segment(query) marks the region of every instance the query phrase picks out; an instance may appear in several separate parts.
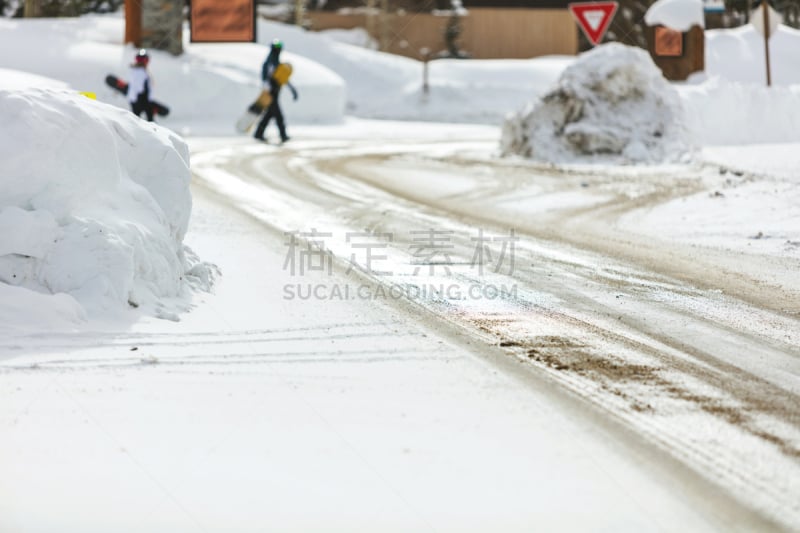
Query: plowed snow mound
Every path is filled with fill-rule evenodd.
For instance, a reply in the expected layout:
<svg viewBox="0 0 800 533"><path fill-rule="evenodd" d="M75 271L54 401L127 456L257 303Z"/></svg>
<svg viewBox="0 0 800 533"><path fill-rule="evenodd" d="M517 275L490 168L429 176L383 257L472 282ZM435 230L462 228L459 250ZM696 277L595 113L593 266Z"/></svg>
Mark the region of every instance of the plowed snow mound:
<svg viewBox="0 0 800 533"><path fill-rule="evenodd" d="M514 154L555 163L577 162L600 159L616 162L671 162L687 158L691 147L678 93L667 81L644 50L610 42L581 55L575 63L566 69L552 91L508 118L504 124L501 145L504 155Z"/></svg>
<svg viewBox="0 0 800 533"><path fill-rule="evenodd" d="M0 90L0 215L0 323L0 330L23 309L37 307L40 316L53 307L68 322L74 322L86 314L100 316L137 306L145 313L170 318L188 306L193 282L206 273L197 269L198 261L183 245L191 210L189 155L187 145L173 132L136 118L131 112L97 102L66 90ZM41 324L57 317L42 317Z"/></svg>

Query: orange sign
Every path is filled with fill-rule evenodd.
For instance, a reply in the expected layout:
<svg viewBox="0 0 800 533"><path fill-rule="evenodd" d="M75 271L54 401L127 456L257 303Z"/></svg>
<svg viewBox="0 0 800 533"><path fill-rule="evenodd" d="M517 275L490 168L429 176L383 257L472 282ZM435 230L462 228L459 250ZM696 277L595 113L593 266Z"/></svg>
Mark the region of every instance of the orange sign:
<svg viewBox="0 0 800 533"><path fill-rule="evenodd" d="M655 29L654 49L656 56L669 57L678 57L683 55L683 36L682 32L658 25Z"/></svg>
<svg viewBox="0 0 800 533"><path fill-rule="evenodd" d="M255 42L256 38L255 21L255 0L191 0L190 9L191 42Z"/></svg>

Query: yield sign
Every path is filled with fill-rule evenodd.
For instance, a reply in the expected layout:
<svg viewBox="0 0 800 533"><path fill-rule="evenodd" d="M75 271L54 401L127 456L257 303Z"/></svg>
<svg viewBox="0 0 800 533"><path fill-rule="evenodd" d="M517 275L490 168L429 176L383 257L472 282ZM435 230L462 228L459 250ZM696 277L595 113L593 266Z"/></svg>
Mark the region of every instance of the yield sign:
<svg viewBox="0 0 800 533"><path fill-rule="evenodd" d="M577 21L583 32L593 45L597 45L600 41L605 33L618 7L618 3L614 1L605 1L603 2L581 2L568 4L568 7Z"/></svg>

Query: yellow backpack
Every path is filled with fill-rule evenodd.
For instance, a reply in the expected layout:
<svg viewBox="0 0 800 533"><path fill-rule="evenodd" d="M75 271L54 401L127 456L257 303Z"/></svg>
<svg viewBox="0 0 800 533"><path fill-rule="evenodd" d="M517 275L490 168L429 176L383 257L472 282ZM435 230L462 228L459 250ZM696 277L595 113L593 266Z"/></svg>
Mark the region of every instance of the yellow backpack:
<svg viewBox="0 0 800 533"><path fill-rule="evenodd" d="M285 85L288 81L292 73L292 68L291 64L287 63L279 63L275 69L272 75L273 80L278 83L279 87Z"/></svg>

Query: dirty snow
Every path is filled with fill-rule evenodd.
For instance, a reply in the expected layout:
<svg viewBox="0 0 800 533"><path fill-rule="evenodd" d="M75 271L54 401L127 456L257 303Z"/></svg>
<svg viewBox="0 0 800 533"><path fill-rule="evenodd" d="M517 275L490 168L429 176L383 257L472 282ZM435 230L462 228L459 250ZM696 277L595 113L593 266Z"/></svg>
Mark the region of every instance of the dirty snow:
<svg viewBox="0 0 800 533"><path fill-rule="evenodd" d="M686 158L691 146L687 138L689 133L684 126L683 112L678 93L664 78L645 50L610 42L579 56L575 63L565 70L554 89L540 100L507 119L501 140L502 152L507 155L515 154L555 163L563 163L582 158L601 158L622 162L655 162L678 161Z"/></svg>

